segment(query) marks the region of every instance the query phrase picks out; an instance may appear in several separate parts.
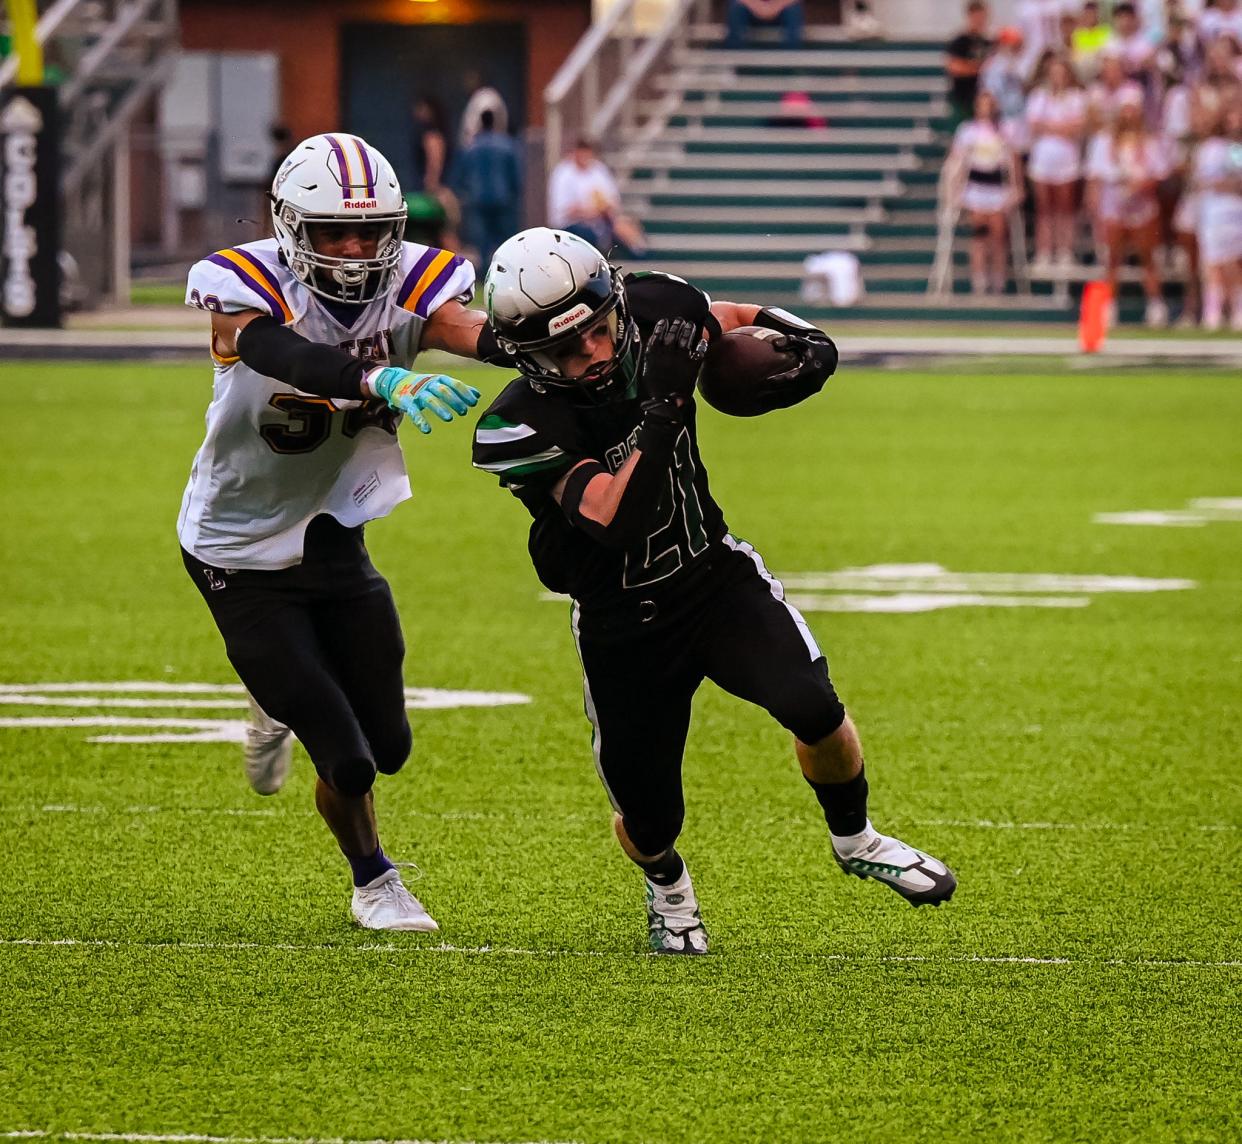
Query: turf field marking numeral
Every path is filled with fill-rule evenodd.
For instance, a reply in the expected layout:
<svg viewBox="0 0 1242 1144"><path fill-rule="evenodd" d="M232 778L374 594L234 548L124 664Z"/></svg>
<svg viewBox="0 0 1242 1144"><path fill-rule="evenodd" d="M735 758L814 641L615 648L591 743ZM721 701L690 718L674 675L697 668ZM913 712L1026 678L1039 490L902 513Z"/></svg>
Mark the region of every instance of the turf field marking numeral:
<svg viewBox="0 0 1242 1144"><path fill-rule="evenodd" d="M80 728L107 729L107 733L90 736L87 741L96 743L217 742L243 742L245 730L246 693L240 684L174 683L166 681L86 682L61 682L0 684L0 708L68 709L76 713L0 716L0 728L49 729ZM407 710L505 706L530 703L532 697L519 693L473 691L407 687L404 692ZM191 718L162 714L170 710L221 712L213 717ZM92 712L119 710L133 714L96 714Z"/></svg>
<svg viewBox="0 0 1242 1144"><path fill-rule="evenodd" d="M1198 498L1188 501L1185 509L1169 510L1144 510L1098 513L1093 518L1095 523L1115 525L1166 527L1201 527L1213 523L1242 522L1242 497L1224 498Z"/></svg>

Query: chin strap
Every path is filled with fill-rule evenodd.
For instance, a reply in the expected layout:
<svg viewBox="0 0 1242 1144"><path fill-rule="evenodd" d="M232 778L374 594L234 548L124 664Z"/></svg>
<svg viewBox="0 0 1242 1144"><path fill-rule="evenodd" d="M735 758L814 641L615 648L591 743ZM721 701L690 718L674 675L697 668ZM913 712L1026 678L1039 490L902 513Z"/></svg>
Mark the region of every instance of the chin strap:
<svg viewBox="0 0 1242 1144"><path fill-rule="evenodd" d="M502 348L490 323L485 322L480 328L476 351L477 358L484 363L497 366L510 366L514 364L514 356Z"/></svg>

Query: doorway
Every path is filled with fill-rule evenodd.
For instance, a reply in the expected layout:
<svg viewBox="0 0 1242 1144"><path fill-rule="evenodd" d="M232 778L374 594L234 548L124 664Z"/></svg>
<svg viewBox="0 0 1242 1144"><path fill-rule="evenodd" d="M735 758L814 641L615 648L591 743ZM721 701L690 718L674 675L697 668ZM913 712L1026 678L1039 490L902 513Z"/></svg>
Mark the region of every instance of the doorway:
<svg viewBox="0 0 1242 1144"><path fill-rule="evenodd" d="M411 108L414 100L425 93L438 101L445 112L450 164L456 151L460 117L476 77L500 92L508 107L510 132L519 135L526 122L525 100L527 71L526 28L523 24L482 23L466 25L438 25L350 24L342 29L342 89L343 129L362 136L387 156L393 164L404 189L415 186Z"/></svg>

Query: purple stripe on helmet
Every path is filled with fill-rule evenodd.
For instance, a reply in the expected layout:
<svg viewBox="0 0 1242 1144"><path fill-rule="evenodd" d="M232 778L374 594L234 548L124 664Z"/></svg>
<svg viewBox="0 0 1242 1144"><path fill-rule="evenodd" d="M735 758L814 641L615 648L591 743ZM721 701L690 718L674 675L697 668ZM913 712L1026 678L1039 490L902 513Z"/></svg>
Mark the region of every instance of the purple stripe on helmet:
<svg viewBox="0 0 1242 1144"><path fill-rule="evenodd" d="M366 185L365 197L369 199L376 196L376 176L365 144L359 137L351 136L361 158Z"/></svg>
<svg viewBox="0 0 1242 1144"><path fill-rule="evenodd" d="M410 295L423 274L434 258L442 252L438 249L430 248L416 262L403 281L397 295L399 305L403 304Z"/></svg>
<svg viewBox="0 0 1242 1144"><path fill-rule="evenodd" d="M455 255L432 281L423 293L415 305L415 314L426 319L428 315L431 303L438 293L445 286L457 269L463 264L464 260L461 256Z"/></svg>
<svg viewBox="0 0 1242 1144"><path fill-rule="evenodd" d="M342 197L347 200L351 198L351 182L348 164L344 152L339 143L333 135L326 136L337 159L340 174L342 193Z"/></svg>
<svg viewBox="0 0 1242 1144"><path fill-rule="evenodd" d="M212 253L207 260L219 266L227 268L237 276L267 303L273 317L282 324L286 321L285 311L278 294L272 293L265 284L259 281L238 265L221 255Z"/></svg>

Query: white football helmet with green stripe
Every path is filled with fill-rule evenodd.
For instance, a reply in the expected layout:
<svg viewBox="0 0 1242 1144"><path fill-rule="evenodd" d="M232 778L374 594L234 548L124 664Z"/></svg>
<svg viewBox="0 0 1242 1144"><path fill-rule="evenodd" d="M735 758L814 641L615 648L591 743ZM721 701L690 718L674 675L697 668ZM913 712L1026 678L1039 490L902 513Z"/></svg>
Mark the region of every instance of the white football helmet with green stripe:
<svg viewBox="0 0 1242 1144"><path fill-rule="evenodd" d="M640 347L639 331L629 312L619 270L609 264L601 252L585 240L569 232L538 226L511 237L497 249L485 280L484 297L490 324L502 349L514 357L517 368L536 389L552 388L572 391L596 402L614 400L629 393L636 373ZM614 349L611 359L595 364L582 376L565 377L556 352L602 321L607 322Z"/></svg>

